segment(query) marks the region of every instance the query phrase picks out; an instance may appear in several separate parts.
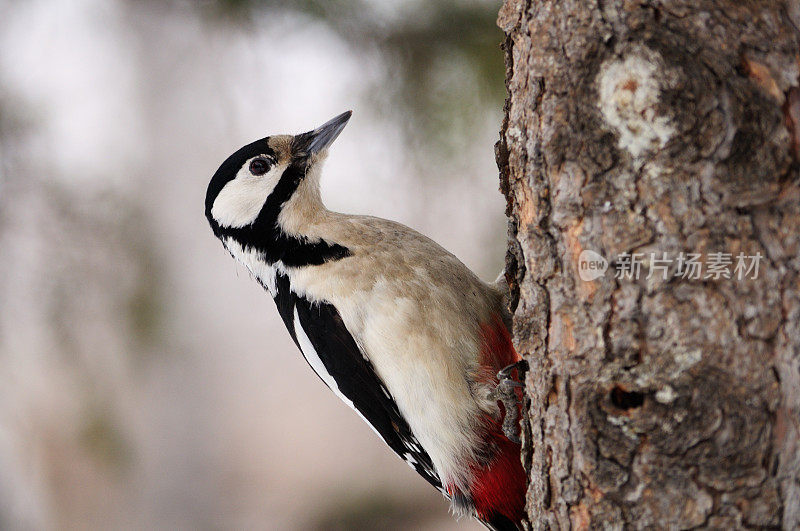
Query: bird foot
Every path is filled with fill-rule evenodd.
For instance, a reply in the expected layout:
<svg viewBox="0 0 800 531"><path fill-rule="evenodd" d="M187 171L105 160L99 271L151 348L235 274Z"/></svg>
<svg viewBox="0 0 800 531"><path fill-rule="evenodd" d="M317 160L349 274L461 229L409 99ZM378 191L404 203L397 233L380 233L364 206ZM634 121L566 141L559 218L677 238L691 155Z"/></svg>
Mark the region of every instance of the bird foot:
<svg viewBox="0 0 800 531"><path fill-rule="evenodd" d="M502 425L503 432L506 437L513 442L520 443L521 441L518 435L519 405L521 401L515 389L524 387L522 381L529 367L527 361L521 360L504 368L497 373L498 383L494 390L490 394L490 398L498 401L502 403L504 407L505 413ZM515 370L517 373L517 378L512 377Z"/></svg>

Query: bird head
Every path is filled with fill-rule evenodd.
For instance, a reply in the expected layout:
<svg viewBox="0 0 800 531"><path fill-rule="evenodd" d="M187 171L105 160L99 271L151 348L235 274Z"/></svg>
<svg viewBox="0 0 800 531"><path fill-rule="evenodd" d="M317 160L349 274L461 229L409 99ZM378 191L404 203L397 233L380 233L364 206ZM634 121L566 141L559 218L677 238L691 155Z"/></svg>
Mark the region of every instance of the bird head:
<svg viewBox="0 0 800 531"><path fill-rule="evenodd" d="M274 231L282 208L301 188L308 195L319 197L319 170L328 148L343 130L353 112L347 110L314 130L297 135L282 135L270 136L251 143L239 149L224 161L211 179L207 191L205 206L206 216L214 232L218 237L251 238Z"/></svg>

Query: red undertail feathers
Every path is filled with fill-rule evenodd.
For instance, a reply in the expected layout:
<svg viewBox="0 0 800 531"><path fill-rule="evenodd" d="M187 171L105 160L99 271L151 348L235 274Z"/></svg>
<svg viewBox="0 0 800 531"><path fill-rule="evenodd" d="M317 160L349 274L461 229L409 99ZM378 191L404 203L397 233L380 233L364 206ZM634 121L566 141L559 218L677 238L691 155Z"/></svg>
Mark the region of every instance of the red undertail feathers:
<svg viewBox="0 0 800 531"><path fill-rule="evenodd" d="M474 481L471 487L471 495L478 518L490 528L500 530L521 528L521 522L525 514L526 475L521 463L520 445L509 440L502 432L502 419L486 418L487 433L486 442L490 454L486 462L475 466L473 470ZM492 322L482 325L483 345L480 362L485 369L493 384L497 384L496 375L497 371L520 360L520 357L514 349L510 334L502 320L497 316Z"/></svg>

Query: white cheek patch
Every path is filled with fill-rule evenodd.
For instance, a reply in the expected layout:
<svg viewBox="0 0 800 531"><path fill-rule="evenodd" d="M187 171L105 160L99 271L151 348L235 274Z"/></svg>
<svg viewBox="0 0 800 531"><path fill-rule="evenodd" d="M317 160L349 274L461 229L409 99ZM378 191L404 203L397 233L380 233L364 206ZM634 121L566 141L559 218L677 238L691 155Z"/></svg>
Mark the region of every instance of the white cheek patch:
<svg viewBox="0 0 800 531"><path fill-rule="evenodd" d="M250 158L241 168L234 179L228 182L218 194L211 209L211 213L213 217L221 227L232 228L240 228L251 224L255 221L267 199L277 184L288 164L276 164L267 174L260 176L253 176L249 171Z"/></svg>

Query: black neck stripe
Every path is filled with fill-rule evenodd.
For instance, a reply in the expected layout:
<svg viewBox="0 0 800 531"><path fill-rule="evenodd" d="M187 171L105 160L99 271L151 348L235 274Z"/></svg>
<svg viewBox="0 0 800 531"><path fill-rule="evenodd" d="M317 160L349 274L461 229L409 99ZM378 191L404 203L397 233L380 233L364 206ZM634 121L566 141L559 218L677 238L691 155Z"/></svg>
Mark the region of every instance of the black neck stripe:
<svg viewBox="0 0 800 531"><path fill-rule="evenodd" d="M306 173L306 164L304 160L294 163L285 170L278 183L270 195L254 223L248 226L239 228L219 228L219 237L231 237L244 246L253 248L263 254L267 262L271 264L280 261L285 265L294 267L310 265L319 265L328 261L337 260L350 256L350 251L346 247L322 240L313 243L305 238L285 234L278 226L278 217L283 206L293 195Z"/></svg>

